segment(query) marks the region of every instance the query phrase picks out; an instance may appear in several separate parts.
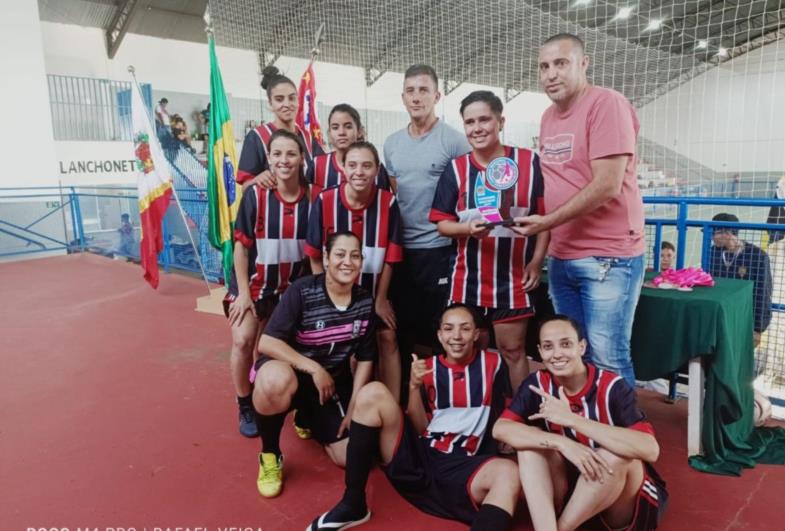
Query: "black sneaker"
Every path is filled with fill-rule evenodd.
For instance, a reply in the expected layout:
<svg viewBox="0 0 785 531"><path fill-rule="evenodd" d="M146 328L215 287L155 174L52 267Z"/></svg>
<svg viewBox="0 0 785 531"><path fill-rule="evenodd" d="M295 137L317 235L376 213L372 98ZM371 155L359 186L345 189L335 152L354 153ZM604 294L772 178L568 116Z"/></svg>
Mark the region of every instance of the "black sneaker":
<svg viewBox="0 0 785 531"><path fill-rule="evenodd" d="M254 438L258 436L257 426L255 420L254 410L251 408L247 408L241 407L239 411L239 430L242 435L249 438Z"/></svg>
<svg viewBox="0 0 785 531"><path fill-rule="evenodd" d="M312 523L305 531L338 531L358 526L366 522L370 519L371 514L367 507L362 513L352 509L343 503L338 503L333 509L317 518Z"/></svg>

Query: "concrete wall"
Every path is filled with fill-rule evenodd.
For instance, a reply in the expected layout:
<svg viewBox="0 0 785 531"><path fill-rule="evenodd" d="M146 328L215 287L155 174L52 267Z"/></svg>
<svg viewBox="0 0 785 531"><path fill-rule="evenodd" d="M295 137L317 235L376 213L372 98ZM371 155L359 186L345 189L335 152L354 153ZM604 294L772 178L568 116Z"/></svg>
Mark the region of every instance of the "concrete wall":
<svg viewBox="0 0 785 531"><path fill-rule="evenodd" d="M3 73L3 80L0 84L0 99L3 103L3 125L0 129L0 152L2 156L2 170L0 174L0 187L56 185L58 176L44 61L41 29L36 1L20 2L3 2L2 16L0 16L0 67Z"/></svg>
<svg viewBox="0 0 785 531"><path fill-rule="evenodd" d="M748 173L785 172L785 99L782 94L785 83L785 43L775 42L712 69L682 85L639 110L642 135L702 164L718 172Z"/></svg>

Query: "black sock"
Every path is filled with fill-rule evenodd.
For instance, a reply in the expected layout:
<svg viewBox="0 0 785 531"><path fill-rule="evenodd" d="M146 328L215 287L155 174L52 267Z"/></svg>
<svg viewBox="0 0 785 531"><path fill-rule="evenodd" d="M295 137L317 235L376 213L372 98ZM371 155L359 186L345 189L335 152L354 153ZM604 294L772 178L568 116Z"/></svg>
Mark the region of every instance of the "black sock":
<svg viewBox="0 0 785 531"><path fill-rule="evenodd" d="M471 531L503 531L509 529L513 517L503 509L497 506L490 504L482 504L471 526Z"/></svg>
<svg viewBox="0 0 785 531"><path fill-rule="evenodd" d="M253 407L252 399L252 395L250 394L246 396L237 396L237 401L238 405L241 410L248 409L252 409Z"/></svg>
<svg viewBox="0 0 785 531"><path fill-rule="evenodd" d="M365 494L365 489L370 471L378 451L380 428L368 426L352 421L349 430L349 439L346 458L345 481L346 489L342 501L354 509L364 512L367 508Z"/></svg>
<svg viewBox="0 0 785 531"><path fill-rule="evenodd" d="M281 455L279 444L280 435L286 414L285 413L270 415L262 415L256 412L255 417L257 426L257 430L261 437L262 448L262 452L267 453L273 453L279 458Z"/></svg>
<svg viewBox="0 0 785 531"><path fill-rule="evenodd" d="M294 423L297 427L305 429L310 429L310 424L307 417L303 411L298 409L299 410L295 410L294 417Z"/></svg>

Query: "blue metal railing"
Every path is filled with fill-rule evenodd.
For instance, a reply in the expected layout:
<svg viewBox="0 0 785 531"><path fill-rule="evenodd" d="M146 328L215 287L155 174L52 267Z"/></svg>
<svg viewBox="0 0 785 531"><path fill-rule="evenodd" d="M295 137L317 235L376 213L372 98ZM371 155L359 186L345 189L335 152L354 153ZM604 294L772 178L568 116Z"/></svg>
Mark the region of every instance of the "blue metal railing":
<svg viewBox="0 0 785 531"><path fill-rule="evenodd" d="M67 251L83 243L83 237L78 196L72 188L47 187L0 188L1 197L4 201L1 205L18 207L13 214L0 211L0 232L3 236L3 244L0 248L0 257L21 255L45 252ZM53 221L50 217L60 212L63 217L62 223L53 222L46 228L44 221ZM37 212L33 206L42 200L48 205ZM63 234L62 240L56 235ZM67 208L69 215L65 214Z"/></svg>
<svg viewBox="0 0 785 531"><path fill-rule="evenodd" d="M137 190L131 187L93 186L89 187L50 187L0 188L0 258L44 252L92 252L109 256L123 256L138 260L138 237L134 242L134 251L130 254L124 253L117 241L120 213L129 213L135 234L139 233L140 222L136 211L129 212L127 208L116 203L129 203L135 207L138 201ZM207 197L205 188L185 188L177 190L186 218L185 226L173 200L162 226L164 247L159 256L159 264L167 271L172 268L200 273L197 255L203 262L209 281L221 281L222 275L219 253L212 248L207 240ZM85 200L96 205L96 219L107 218L102 210L114 210L117 214L115 220L103 225L87 227L82 204ZM56 230L65 235L62 239L53 236L51 230L47 233L37 230L37 225L44 220L52 220L56 212L64 212L62 223L57 224ZM20 216L20 204L26 212L34 212L32 221L11 218ZM188 235L189 230L198 248L195 252ZM51 202L58 200L59 205L44 207L44 203ZM9 211L8 206L17 207Z"/></svg>
<svg viewBox="0 0 785 531"><path fill-rule="evenodd" d="M698 198L694 197L643 197L643 203L650 205L674 205L678 207L676 219L658 218L646 218L646 224L655 226L655 233L654 250L659 249L662 239L662 227L667 226L676 226L678 235L676 256L678 269L684 267L687 228L692 227L700 227L703 231L702 259L701 263L705 267L711 239L711 229L715 227L726 227L740 229L775 231L785 230L785 224L730 222L724 222L708 220L689 219L689 207L693 205L716 206L785 207L785 200L771 199ZM653 253L655 271L659 268L659 253Z"/></svg>

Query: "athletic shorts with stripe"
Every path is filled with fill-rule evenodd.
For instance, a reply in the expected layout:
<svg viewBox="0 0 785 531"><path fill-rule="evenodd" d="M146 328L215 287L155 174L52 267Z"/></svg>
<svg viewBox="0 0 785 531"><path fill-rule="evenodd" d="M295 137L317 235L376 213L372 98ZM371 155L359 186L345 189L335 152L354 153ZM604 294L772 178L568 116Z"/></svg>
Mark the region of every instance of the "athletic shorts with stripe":
<svg viewBox="0 0 785 531"><path fill-rule="evenodd" d="M477 306L470 306L479 318L478 327L483 328L490 329L494 324L499 323L512 322L528 318L534 316L534 307L529 307L516 309L502 308L492 308Z"/></svg>
<svg viewBox="0 0 785 531"><path fill-rule="evenodd" d="M635 511L631 523L622 531L650 531L656 529L664 513L667 503L668 495L665 483L650 464L644 462L644 478L637 494ZM620 531L610 527L600 516L595 519L599 521L598 528L607 531Z"/></svg>
<svg viewBox="0 0 785 531"><path fill-rule="evenodd" d="M315 440L323 445L328 445L348 437L348 430L345 430L341 437L337 436L338 429L343 421L351 398L353 387L351 374L347 372L336 375L332 375L335 383L335 392L332 398L323 405L319 403L319 394L311 376L295 370L298 387L293 397L288 411L297 410L297 416L298 424L309 427ZM252 381L256 380L255 375L265 363L273 360L263 355L255 362Z"/></svg>
<svg viewBox="0 0 785 531"><path fill-rule="evenodd" d="M484 464L498 457L491 455L478 455L472 456L444 453L428 446L428 441L420 437L408 418L401 412L403 419L395 450L391 461L382 467L388 479L399 494L410 503L422 511L435 516L457 520L470 524L476 515L480 505L470 495L470 484L476 474Z"/></svg>

